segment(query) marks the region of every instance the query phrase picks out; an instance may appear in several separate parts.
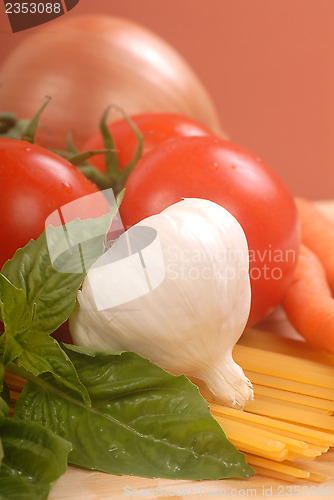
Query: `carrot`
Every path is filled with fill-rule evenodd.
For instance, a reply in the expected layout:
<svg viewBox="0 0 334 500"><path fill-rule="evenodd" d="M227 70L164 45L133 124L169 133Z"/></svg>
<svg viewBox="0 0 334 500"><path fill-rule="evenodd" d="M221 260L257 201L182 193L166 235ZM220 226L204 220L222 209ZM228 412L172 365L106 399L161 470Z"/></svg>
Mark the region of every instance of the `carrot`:
<svg viewBox="0 0 334 500"><path fill-rule="evenodd" d="M317 209L315 205L311 201L301 198L295 198L301 224L301 239L303 244L304 244L318 257L325 269L328 281L333 295L334 295L334 223Z"/></svg>
<svg viewBox="0 0 334 500"><path fill-rule="evenodd" d="M292 282L282 302L282 306L290 322L297 332L316 348L334 354L334 302L324 268L318 257L302 243L299 256Z"/></svg>

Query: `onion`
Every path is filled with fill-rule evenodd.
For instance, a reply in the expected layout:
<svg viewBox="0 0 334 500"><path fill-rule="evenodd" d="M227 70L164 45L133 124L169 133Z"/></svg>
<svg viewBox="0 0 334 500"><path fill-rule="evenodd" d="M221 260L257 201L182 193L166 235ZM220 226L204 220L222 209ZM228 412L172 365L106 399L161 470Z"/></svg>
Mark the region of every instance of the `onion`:
<svg viewBox="0 0 334 500"><path fill-rule="evenodd" d="M125 19L92 14L80 16L71 16L47 26L27 38L7 57L0 71L0 110L15 112L19 118L31 118L41 106L48 94L52 99L40 120L44 128L37 134L37 141L46 147L64 148L67 131L72 130L74 142L80 148L97 129L103 111L111 104L117 104L128 114L150 111L174 111L194 118L220 135L224 135L221 131L216 111L207 92L185 60L163 40L143 27Z"/></svg>

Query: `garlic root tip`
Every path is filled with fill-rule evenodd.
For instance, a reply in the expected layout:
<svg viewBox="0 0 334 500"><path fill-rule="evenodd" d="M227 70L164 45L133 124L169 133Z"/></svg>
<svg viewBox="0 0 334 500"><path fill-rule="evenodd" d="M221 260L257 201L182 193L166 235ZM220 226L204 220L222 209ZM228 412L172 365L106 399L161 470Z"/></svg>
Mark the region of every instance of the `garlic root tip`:
<svg viewBox="0 0 334 500"><path fill-rule="evenodd" d="M210 367L205 373L201 374L201 378L205 384L207 389L210 393L216 402L237 409L242 409L254 398L254 394L252 385L248 378L244 374L242 369L233 361L228 363L227 365L226 360L222 366L214 367Z"/></svg>

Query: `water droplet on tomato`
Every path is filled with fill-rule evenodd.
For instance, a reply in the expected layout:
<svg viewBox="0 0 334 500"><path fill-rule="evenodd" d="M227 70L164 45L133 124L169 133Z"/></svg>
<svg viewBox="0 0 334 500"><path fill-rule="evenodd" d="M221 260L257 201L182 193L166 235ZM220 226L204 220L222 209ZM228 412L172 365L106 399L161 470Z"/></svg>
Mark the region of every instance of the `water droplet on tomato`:
<svg viewBox="0 0 334 500"><path fill-rule="evenodd" d="M71 192L72 190L72 186L67 182L62 182L62 185L65 191L67 192Z"/></svg>

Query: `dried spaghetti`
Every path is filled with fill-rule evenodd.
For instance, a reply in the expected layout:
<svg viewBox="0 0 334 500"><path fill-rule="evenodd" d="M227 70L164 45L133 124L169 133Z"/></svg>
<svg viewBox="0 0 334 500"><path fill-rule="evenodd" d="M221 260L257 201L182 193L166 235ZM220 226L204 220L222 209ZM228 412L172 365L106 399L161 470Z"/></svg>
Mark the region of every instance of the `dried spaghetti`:
<svg viewBox="0 0 334 500"><path fill-rule="evenodd" d="M312 470L312 461L334 447L334 356L312 349L305 342L284 338L258 330L250 329L241 339L234 349L234 359L242 366L254 387L254 401L250 402L243 411L225 407L217 403L206 395L212 413L225 432L227 436L241 451L245 452L249 464L260 474L274 478L294 482L303 481L323 482L326 476Z"/></svg>

